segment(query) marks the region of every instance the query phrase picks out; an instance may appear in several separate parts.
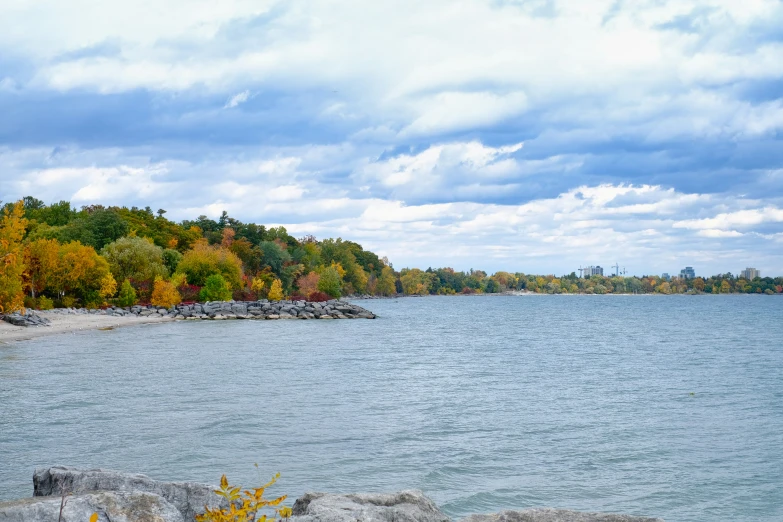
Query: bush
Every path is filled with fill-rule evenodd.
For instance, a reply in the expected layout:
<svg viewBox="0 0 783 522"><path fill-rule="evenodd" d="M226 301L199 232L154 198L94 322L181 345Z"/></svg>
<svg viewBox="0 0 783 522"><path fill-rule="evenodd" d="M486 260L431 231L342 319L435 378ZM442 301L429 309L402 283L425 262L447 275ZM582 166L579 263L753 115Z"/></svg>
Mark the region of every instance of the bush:
<svg viewBox="0 0 783 522"><path fill-rule="evenodd" d="M198 300L200 295L201 287L185 283L177 287L177 289L181 296L183 301L188 302L194 302Z"/></svg>
<svg viewBox="0 0 783 522"><path fill-rule="evenodd" d="M53 300L45 296L40 296L37 301L38 309L43 310L50 310L54 308L54 304Z"/></svg>
<svg viewBox="0 0 783 522"><path fill-rule="evenodd" d="M23 300L23 304L24 308L29 309L33 309L37 308L37 304L36 299L30 296L25 296Z"/></svg>
<svg viewBox="0 0 783 522"><path fill-rule="evenodd" d="M160 307L169 308L178 304L181 302L181 297L172 283L164 280L161 278L156 278L152 294L151 303L152 305Z"/></svg>
<svg viewBox="0 0 783 522"><path fill-rule="evenodd" d="M137 301L137 294L135 290L128 279L125 279L121 286L119 294L117 301L118 306L123 307L129 307L135 305Z"/></svg>
<svg viewBox="0 0 783 522"><path fill-rule="evenodd" d="M202 514L195 516L196 522L244 522L248 521L273 522L278 515L281 519L288 519L292 514L291 508L282 506L282 502L288 497L284 495L275 499L265 499L263 496L267 489L275 483L279 477L279 473L274 476L270 482L259 487L246 489L229 484L225 475L221 476L220 489L214 491L217 495L224 498L229 507L205 507L206 511ZM273 509L274 516L267 516L262 513Z"/></svg>
<svg viewBox="0 0 783 522"><path fill-rule="evenodd" d="M213 274L206 278L205 286L200 290L199 299L202 301L226 301L231 299L232 295L231 289L225 279L219 274Z"/></svg>
<svg viewBox="0 0 783 522"><path fill-rule="evenodd" d="M316 291L309 295L307 300L313 302L323 302L328 301L333 298L324 292Z"/></svg>

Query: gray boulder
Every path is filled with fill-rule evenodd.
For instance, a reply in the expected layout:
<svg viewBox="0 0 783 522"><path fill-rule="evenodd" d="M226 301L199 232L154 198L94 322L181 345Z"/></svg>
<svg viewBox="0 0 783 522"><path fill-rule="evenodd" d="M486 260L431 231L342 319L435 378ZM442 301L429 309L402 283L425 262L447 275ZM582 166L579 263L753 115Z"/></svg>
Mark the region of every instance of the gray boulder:
<svg viewBox="0 0 783 522"><path fill-rule="evenodd" d="M296 501L292 509L293 513L292 522L350 522L357 521L380 522L450 522L449 517L442 513L433 502L419 490L408 490L392 494L350 494L344 495L317 493L307 493Z"/></svg>
<svg viewBox="0 0 783 522"><path fill-rule="evenodd" d="M137 491L104 491L92 493L67 496L65 505L62 512L62 522L88 522L92 513L98 513L100 522L185 522L183 515L177 508L159 495ZM60 512L61 497L37 497L7 502L0 502L0 522L54 522L58 520Z"/></svg>
<svg viewBox="0 0 783 522"><path fill-rule="evenodd" d="M203 513L205 505L213 506L224 505L219 497L213 492L214 487L203 484L188 482L163 482L154 480L142 474L132 474L100 469L84 470L66 467L50 467L36 470L33 477L34 497L54 495L60 497L62 490L77 495L95 491L136 492L151 493L159 496L175 507L186 521L192 521L197 513Z"/></svg>
<svg viewBox="0 0 783 522"><path fill-rule="evenodd" d="M663 519L617 514L582 512L561 509L543 508L536 508L519 511L503 511L495 514L473 515L464 518L459 522L663 522Z"/></svg>

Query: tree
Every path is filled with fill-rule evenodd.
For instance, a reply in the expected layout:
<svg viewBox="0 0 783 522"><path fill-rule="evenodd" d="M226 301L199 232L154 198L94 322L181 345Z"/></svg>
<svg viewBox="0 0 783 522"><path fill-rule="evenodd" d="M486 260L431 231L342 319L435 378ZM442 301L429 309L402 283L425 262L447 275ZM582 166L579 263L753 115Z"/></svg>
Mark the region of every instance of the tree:
<svg viewBox="0 0 783 522"><path fill-rule="evenodd" d="M169 272L164 263L163 249L153 244L150 239L138 237L124 237L105 246L101 253L107 260L112 274L119 280L129 279L140 282L145 281L151 281L158 277L166 277Z"/></svg>
<svg viewBox="0 0 783 522"><path fill-rule="evenodd" d="M407 295L425 295L429 293L432 274L424 272L419 269L416 268L412 269L402 269L400 276L400 281L403 288L403 292Z"/></svg>
<svg viewBox="0 0 783 522"><path fill-rule="evenodd" d="M275 279L270 288L268 295L268 299L272 301L279 301L283 299L283 295L282 284L279 279Z"/></svg>
<svg viewBox="0 0 783 522"><path fill-rule="evenodd" d="M219 274L213 274L207 277L204 285L200 292L199 297L200 301L226 301L231 299L232 293L228 282Z"/></svg>
<svg viewBox="0 0 783 522"><path fill-rule="evenodd" d="M185 274L189 283L199 286L204 286L209 276L219 273L230 286L230 289L238 289L242 287L242 262L232 251L219 246L211 246L203 239L196 242L192 250L187 251L178 265L177 272Z"/></svg>
<svg viewBox="0 0 783 522"><path fill-rule="evenodd" d="M378 279L376 288L376 292L378 295L389 296L396 294L395 278L394 273L392 268L388 266L384 266L381 272L381 275Z"/></svg>
<svg viewBox="0 0 783 522"><path fill-rule="evenodd" d="M30 291L31 297L35 297L54 285L58 270L59 254L60 245L56 240L50 239L39 239L29 243L25 248L25 260L27 268L26 275L26 286Z"/></svg>
<svg viewBox="0 0 783 522"><path fill-rule="evenodd" d="M172 248L167 248L162 251L162 260L164 265L168 270L168 272L172 274L176 271L177 267L183 256L180 252Z"/></svg>
<svg viewBox="0 0 783 522"><path fill-rule="evenodd" d="M117 301L118 305L122 307L129 307L135 305L137 301L137 295L135 290L128 279L125 279L121 286L119 294Z"/></svg>
<svg viewBox="0 0 783 522"><path fill-rule="evenodd" d="M693 280L693 288L698 291L701 292L703 291L705 287L705 283L703 279L699 277L698 277Z"/></svg>
<svg viewBox="0 0 783 522"><path fill-rule="evenodd" d="M310 273L304 276L299 277L296 281L296 285L300 294L306 296L308 296L314 292L318 291L318 284L320 277L318 273L314 272L310 272Z"/></svg>
<svg viewBox="0 0 783 522"><path fill-rule="evenodd" d="M337 298L341 297L342 287L342 279L336 267L334 266L329 266L322 269L317 286L318 290L327 294L332 297Z"/></svg>
<svg viewBox="0 0 783 522"><path fill-rule="evenodd" d="M181 302L181 297L172 283L163 279L162 277L156 277L152 294L151 303L152 305L160 307L169 308L178 304Z"/></svg>
<svg viewBox="0 0 783 522"><path fill-rule="evenodd" d="M54 289L62 296L69 292L81 299L84 306L95 306L102 303L106 293L106 275L110 273L109 263L90 246L83 245L77 241L60 246L59 255L58 272Z"/></svg>
<svg viewBox="0 0 783 522"><path fill-rule="evenodd" d="M22 310L24 306L24 297L22 276L25 269L24 251L21 242L25 232L27 221L24 216L24 209L22 201L20 201L4 209L3 217L0 221L0 312L8 313L13 311Z"/></svg>

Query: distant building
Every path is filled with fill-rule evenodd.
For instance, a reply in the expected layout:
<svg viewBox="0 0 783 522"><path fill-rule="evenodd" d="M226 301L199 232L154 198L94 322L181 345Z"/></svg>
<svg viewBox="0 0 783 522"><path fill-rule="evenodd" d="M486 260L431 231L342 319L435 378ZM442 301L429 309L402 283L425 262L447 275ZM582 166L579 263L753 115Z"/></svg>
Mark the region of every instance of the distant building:
<svg viewBox="0 0 783 522"><path fill-rule="evenodd" d="M584 269L584 276L586 277L588 276L599 275L603 276L604 274L603 268L600 266L589 266Z"/></svg>
<svg viewBox="0 0 783 522"><path fill-rule="evenodd" d="M670 274L666 273L663 273L661 277L662 279L667 281L671 280L671 278Z"/></svg>
<svg viewBox="0 0 783 522"><path fill-rule="evenodd" d="M749 281L761 276L760 271L754 268L749 267L740 272L740 276L745 279Z"/></svg>
<svg viewBox="0 0 783 522"><path fill-rule="evenodd" d="M687 279L692 279L696 277L693 267L688 266L681 270L680 273L680 278Z"/></svg>

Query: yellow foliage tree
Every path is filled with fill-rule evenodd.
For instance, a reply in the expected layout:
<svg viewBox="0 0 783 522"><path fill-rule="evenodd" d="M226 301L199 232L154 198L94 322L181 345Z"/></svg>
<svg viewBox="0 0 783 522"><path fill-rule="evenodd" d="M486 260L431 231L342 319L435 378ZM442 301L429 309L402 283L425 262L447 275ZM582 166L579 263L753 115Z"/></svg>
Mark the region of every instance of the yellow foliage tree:
<svg viewBox="0 0 783 522"><path fill-rule="evenodd" d="M270 288L268 295L268 299L272 301L278 301L282 300L284 296L280 279L275 279Z"/></svg>
<svg viewBox="0 0 783 522"><path fill-rule="evenodd" d="M105 299L113 296L117 291L117 284L114 278L111 273L107 273L101 278L100 285L99 294Z"/></svg>
<svg viewBox="0 0 783 522"><path fill-rule="evenodd" d="M169 308L178 304L181 302L181 297L176 288L171 282L163 280L163 279L159 277L155 279L151 300L152 305L160 307Z"/></svg>
<svg viewBox="0 0 783 522"><path fill-rule="evenodd" d="M0 312L10 312L19 310L24 311L23 275L25 268L23 249L21 243L26 227L27 221L24 217L23 201L19 201L9 208L4 209L3 217L0 223Z"/></svg>
<svg viewBox="0 0 783 522"><path fill-rule="evenodd" d="M261 292L265 286L265 281L262 279L258 277L254 277L251 282L251 289L255 292Z"/></svg>
<svg viewBox="0 0 783 522"><path fill-rule="evenodd" d="M290 517L292 513L291 508L281 505L287 496L267 500L263 496L267 488L273 485L279 477L279 472L267 483L258 488L242 491L241 487L229 485L225 474L221 478L220 489L214 492L228 501L228 507L213 507L205 506L204 514L195 516L196 522L267 522L274 521L277 516L286 519ZM266 509L273 510L274 516L269 516L261 512Z"/></svg>
<svg viewBox="0 0 783 522"><path fill-rule="evenodd" d="M55 239L38 239L28 244L25 248L26 275L25 280L25 288L29 290L32 297L35 297L42 292L48 287L54 286L57 276L59 261L59 254L60 244Z"/></svg>

